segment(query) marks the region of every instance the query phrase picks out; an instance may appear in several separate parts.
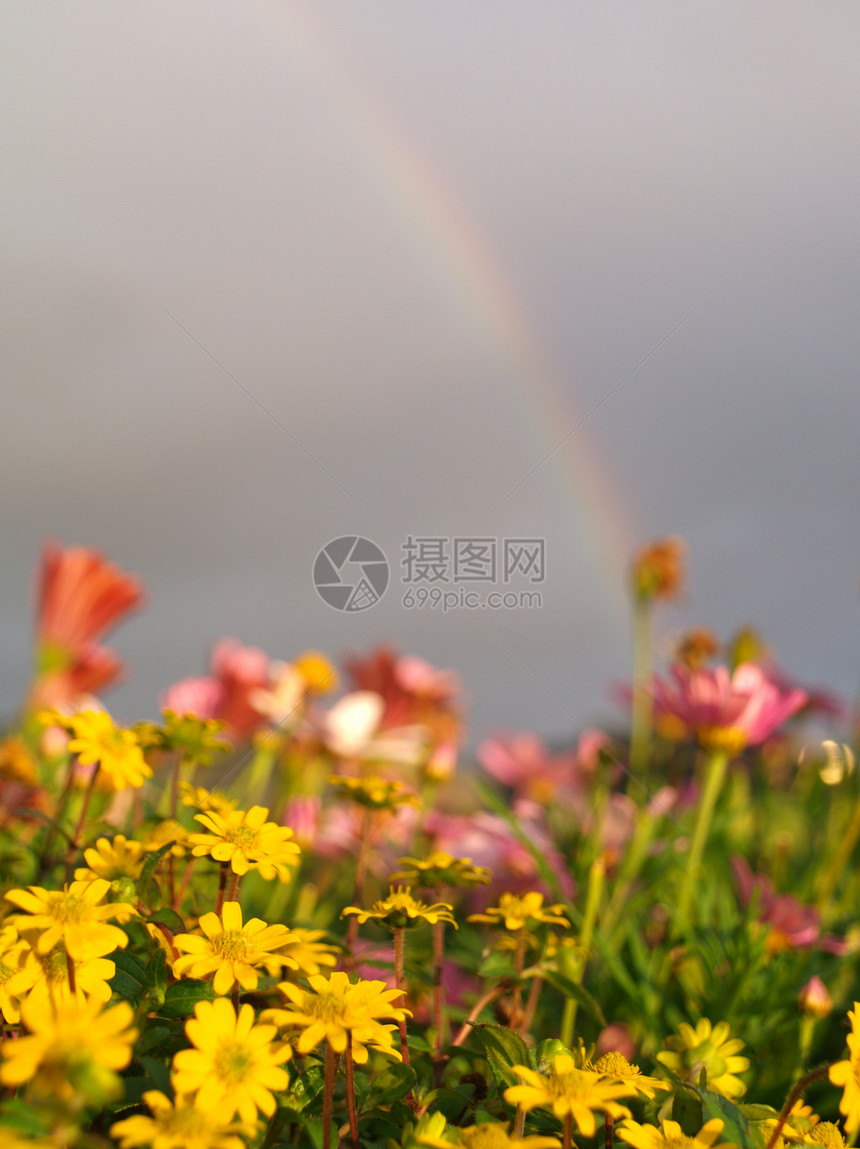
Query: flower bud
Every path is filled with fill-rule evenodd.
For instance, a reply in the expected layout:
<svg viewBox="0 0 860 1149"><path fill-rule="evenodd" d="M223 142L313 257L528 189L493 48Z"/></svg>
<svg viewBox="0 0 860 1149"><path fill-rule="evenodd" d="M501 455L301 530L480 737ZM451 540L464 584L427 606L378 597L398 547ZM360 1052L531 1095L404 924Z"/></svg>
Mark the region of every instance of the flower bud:
<svg viewBox="0 0 860 1149"><path fill-rule="evenodd" d="M111 903L127 903L134 905L137 899L137 894L134 882L128 876L120 876L112 881L108 893L108 901Z"/></svg>
<svg viewBox="0 0 860 1149"><path fill-rule="evenodd" d="M833 1002L826 987L819 977L813 976L800 990L797 1001L799 1010L804 1015L818 1019L826 1018L832 1012Z"/></svg>

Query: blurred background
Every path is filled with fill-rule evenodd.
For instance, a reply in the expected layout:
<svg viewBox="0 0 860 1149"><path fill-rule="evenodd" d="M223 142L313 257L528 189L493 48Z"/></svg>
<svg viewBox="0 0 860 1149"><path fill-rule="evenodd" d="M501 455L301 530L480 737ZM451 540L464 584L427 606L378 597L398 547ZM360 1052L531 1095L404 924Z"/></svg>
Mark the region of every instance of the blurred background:
<svg viewBox="0 0 860 1149"><path fill-rule="evenodd" d="M492 730L532 728L555 740L618 715L610 691L631 669L625 571L633 548L656 535L680 534L690 548L687 596L659 616L663 632L704 623L724 637L752 621L794 678L854 695L860 670L858 494L860 249L857 49L860 11L854 4L605 5L513 2L309 3L151 0L147 5L26 3L4 3L0 77L3 331L0 711L12 714L29 678L32 634L32 576L44 538L97 547L145 582L149 606L108 640L130 663L130 678L108 698L120 718L154 717L160 692L179 677L206 672L211 644L228 635L287 659L312 646L334 657L384 641L464 675L473 741ZM540 609L406 609L401 561L407 537L545 538L546 568ZM392 567L388 591L373 608L351 613L331 609L315 592L311 571L320 548L341 535L362 535L381 547Z"/></svg>

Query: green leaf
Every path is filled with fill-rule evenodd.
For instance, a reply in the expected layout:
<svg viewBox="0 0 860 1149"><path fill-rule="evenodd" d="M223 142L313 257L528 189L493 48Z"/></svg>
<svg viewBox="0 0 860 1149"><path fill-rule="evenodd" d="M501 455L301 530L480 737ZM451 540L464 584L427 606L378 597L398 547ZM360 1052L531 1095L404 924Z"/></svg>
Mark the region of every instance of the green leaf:
<svg viewBox="0 0 860 1149"><path fill-rule="evenodd" d="M513 1066L520 1065L528 1067L532 1065L528 1048L522 1038L511 1030L502 1026L485 1024L473 1026L474 1031L483 1048L488 1061L499 1084L511 1085L520 1083L518 1075L513 1072Z"/></svg>
<svg viewBox="0 0 860 1149"><path fill-rule="evenodd" d="M47 1136L55 1117L43 1103L37 1107L22 1098L11 1098L3 1103L0 1113L0 1123L4 1127L11 1128L34 1138Z"/></svg>
<svg viewBox="0 0 860 1149"><path fill-rule="evenodd" d="M755 1122L778 1118L780 1112L770 1106L761 1104L739 1104L737 1107L744 1116L750 1121Z"/></svg>
<svg viewBox="0 0 860 1149"><path fill-rule="evenodd" d="M746 1117L736 1105L727 1098L707 1090L700 1090L703 1116L706 1121L718 1117L725 1123L719 1139L734 1143L740 1149L763 1149L765 1143L759 1130L752 1129Z"/></svg>
<svg viewBox="0 0 860 1149"><path fill-rule="evenodd" d="M281 1107L295 1113L301 1113L310 1106L321 1096L324 1088L324 1072L322 1067L318 1065L311 1065L306 1071L290 1082L287 1094L281 1097Z"/></svg>
<svg viewBox="0 0 860 1149"><path fill-rule="evenodd" d="M176 911L169 907L162 907L150 916L147 921L152 924L160 924L164 926L174 935L187 932L185 924L182 918Z"/></svg>
<svg viewBox="0 0 860 1149"><path fill-rule="evenodd" d="M559 973L551 971L544 971L544 980L559 990L566 996L575 1000L601 1028L606 1028L607 1023L602 1010L598 1002L585 988Z"/></svg>
<svg viewBox="0 0 860 1149"><path fill-rule="evenodd" d="M144 1056L138 1056L135 1061L145 1070L147 1080L150 1082L150 1088L154 1088L166 1094L170 1093L170 1071L167 1065L163 1062L153 1058Z"/></svg>
<svg viewBox="0 0 860 1149"><path fill-rule="evenodd" d="M155 872L163 858L173 846L173 842L168 842L157 850L149 854L142 868L139 880L139 886L140 896L147 906L151 906L149 894L149 888Z"/></svg>
<svg viewBox="0 0 860 1149"><path fill-rule="evenodd" d="M131 1002L137 1002L144 988L144 965L136 955L123 950L117 950L110 956L116 967L116 973L109 983L114 993Z"/></svg>
<svg viewBox="0 0 860 1149"><path fill-rule="evenodd" d="M144 971L144 995L148 1004L157 1007L164 1002L166 986L166 955L164 950L159 947L148 961Z"/></svg>
<svg viewBox="0 0 860 1149"><path fill-rule="evenodd" d="M695 1091L690 1088L684 1088L678 1090L675 1094L672 1107L672 1120L679 1124L683 1133L689 1137L695 1137L703 1125L703 1108L701 1100Z"/></svg>
<svg viewBox="0 0 860 1149"><path fill-rule="evenodd" d="M215 997L214 990L211 983L196 979L186 978L178 981L166 989L163 1003L157 1009L158 1016L165 1018L178 1018L190 1016L194 1011L196 1004L201 1001L212 1001Z"/></svg>
<svg viewBox="0 0 860 1149"><path fill-rule="evenodd" d="M516 970L508 955L494 951L480 965L478 969L479 976L486 978L502 978L513 979L517 978Z"/></svg>
<svg viewBox="0 0 860 1149"><path fill-rule="evenodd" d="M146 1028L143 1033L137 1044L136 1049L138 1056L147 1054L156 1049L164 1042L170 1040L174 1035L171 1029L165 1026L159 1026L151 1025Z"/></svg>
<svg viewBox="0 0 860 1149"><path fill-rule="evenodd" d="M400 1063L394 1063L373 1079L370 1091L364 1106L366 1110L391 1105L405 1096L416 1084L416 1075L411 1066Z"/></svg>

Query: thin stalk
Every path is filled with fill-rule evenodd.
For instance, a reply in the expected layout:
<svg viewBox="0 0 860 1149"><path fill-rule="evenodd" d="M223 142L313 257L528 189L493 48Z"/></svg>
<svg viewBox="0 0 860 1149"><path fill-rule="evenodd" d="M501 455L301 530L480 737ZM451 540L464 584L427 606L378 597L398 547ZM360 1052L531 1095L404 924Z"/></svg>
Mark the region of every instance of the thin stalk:
<svg viewBox="0 0 860 1149"><path fill-rule="evenodd" d="M602 931L605 938L610 939L616 925L627 904L632 887L638 877L647 856L660 815L655 815L645 808L638 812L638 821L634 835L619 871L609 903L602 920Z"/></svg>
<svg viewBox="0 0 860 1149"><path fill-rule="evenodd" d="M438 920L433 926L433 1011L435 1034L435 1050L437 1058L441 1057L444 1044L443 1030L444 1026L444 993L442 977L443 968L445 923Z"/></svg>
<svg viewBox="0 0 860 1149"><path fill-rule="evenodd" d="M178 912L184 899L196 860L192 855L188 860L181 881L179 888L172 904L173 909Z"/></svg>
<svg viewBox="0 0 860 1149"><path fill-rule="evenodd" d="M331 1132L336 1065L334 1052L330 1044L326 1041L324 1068L324 1091L322 1121L323 1125L323 1149L331 1149Z"/></svg>
<svg viewBox="0 0 860 1149"><path fill-rule="evenodd" d="M563 1125L563 1149L572 1149L572 1117L570 1113L567 1113L564 1118Z"/></svg>
<svg viewBox="0 0 860 1149"><path fill-rule="evenodd" d="M694 834L693 842L689 853L678 906L677 921L682 929L690 924L689 918L694 889L708 836L717 800L723 785L729 761L729 755L723 751L713 751L709 756L703 793Z"/></svg>
<svg viewBox="0 0 860 1149"><path fill-rule="evenodd" d="M533 978L519 1030L519 1035L524 1038L529 1030L536 1010L538 1001L544 982L542 977L538 975Z"/></svg>
<svg viewBox="0 0 860 1149"><path fill-rule="evenodd" d="M406 986L404 969L405 957L405 928L396 928L393 932L395 964L395 980L396 986L401 992L405 1002ZM409 1058L406 1022L405 1017L401 1016L398 1022L402 1060L404 1065L409 1065ZM407 1102L411 1110L415 1113L415 1101L411 1088L407 1096Z"/></svg>
<svg viewBox="0 0 860 1149"><path fill-rule="evenodd" d="M360 907L363 903L364 886L366 875L371 834L373 811L368 807L363 807L361 823L359 833L359 851L356 866L354 897L354 904ZM352 968L354 961L352 951L358 936L358 921L356 916L351 916L348 923L346 937L346 955L344 961L344 968L349 972Z"/></svg>
<svg viewBox="0 0 860 1149"><path fill-rule="evenodd" d="M604 859L600 856L592 864L590 869L582 928L579 941L581 954L571 978L575 984L581 985L585 974L595 924L602 896L606 867ZM560 1036L561 1043L568 1047L572 1044L577 1012L577 1001L572 998L567 998L564 1007Z"/></svg>
<svg viewBox="0 0 860 1149"><path fill-rule="evenodd" d="M76 995L76 987L75 964L74 959L66 952L66 959L67 971L69 982L70 990L73 997Z"/></svg>
<svg viewBox="0 0 860 1149"><path fill-rule="evenodd" d="M56 832L55 826L62 826L62 820L65 816L72 789L74 778L73 762L69 761L67 775L58 799L53 821L48 830L40 857L39 876L45 871L49 863L50 851L53 846L54 837Z"/></svg>
<svg viewBox="0 0 860 1149"><path fill-rule="evenodd" d="M463 1044L471 1030L473 1024L487 1006L502 995L506 991L503 984L494 987L485 993L474 1006L450 1045L458 1047Z"/></svg>
<svg viewBox="0 0 860 1149"><path fill-rule="evenodd" d="M820 886L816 902L827 916L831 900L839 880L845 873L848 862L860 837L860 800L855 807L850 821L840 842L839 846L826 870Z"/></svg>
<svg viewBox="0 0 860 1149"><path fill-rule="evenodd" d="M604 1130L605 1140L605 1149L613 1149L613 1135L614 1123L613 1118L607 1111L604 1115L605 1126Z"/></svg>
<svg viewBox="0 0 860 1149"><path fill-rule="evenodd" d="M356 1106L354 1076L354 1067L352 1049L352 1030L349 1030L347 1035L348 1041L346 1052L345 1066L348 1118L353 1149L359 1149L359 1139Z"/></svg>
<svg viewBox="0 0 860 1149"><path fill-rule="evenodd" d="M90 779L86 789L80 813L67 856L64 883L68 883L74 862L75 855L79 850L81 837L100 768L97 765Z"/></svg>
<svg viewBox="0 0 860 1149"><path fill-rule="evenodd" d="M521 1140L524 1136L526 1112L521 1105L517 1105L516 1110L514 1126L514 1130L512 1135L512 1139Z"/></svg>
<svg viewBox="0 0 860 1149"><path fill-rule="evenodd" d="M630 772L643 789L643 793L647 797L652 732L653 702L649 689L652 673L653 653L651 602L636 596L634 600L633 619L633 688L630 753L629 764Z"/></svg>
<svg viewBox="0 0 860 1149"><path fill-rule="evenodd" d="M219 885L215 908L216 914L220 914L222 910L228 875L228 868L226 863L221 863L219 878Z"/></svg>
<svg viewBox="0 0 860 1149"><path fill-rule="evenodd" d="M525 960L526 932L524 927L517 931L517 937L515 957L515 969L518 980L514 989L511 1012L509 1019L509 1029L518 1030L521 1023L522 1013L522 988L520 979L523 972Z"/></svg>
<svg viewBox="0 0 860 1149"><path fill-rule="evenodd" d="M241 877L241 875L237 873L231 873L230 880L225 899L227 901L238 901L239 888Z"/></svg>
<svg viewBox="0 0 860 1149"><path fill-rule="evenodd" d="M830 1065L825 1065L809 1072L794 1086L783 1107L778 1120L765 1149L773 1149L779 1139L784 1126L796 1101L800 1098L807 1087L815 1081L829 1073Z"/></svg>

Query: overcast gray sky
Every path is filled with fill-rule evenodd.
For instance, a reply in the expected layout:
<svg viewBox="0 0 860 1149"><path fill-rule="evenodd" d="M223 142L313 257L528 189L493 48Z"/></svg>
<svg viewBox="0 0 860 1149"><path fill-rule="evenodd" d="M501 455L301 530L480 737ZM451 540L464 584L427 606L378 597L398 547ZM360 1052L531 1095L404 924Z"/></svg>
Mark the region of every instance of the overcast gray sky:
<svg viewBox="0 0 860 1149"><path fill-rule="evenodd" d="M853 693L858 675L860 256L860 9L853 3L612 4L239 2L51 3L3 4L0 82L4 386L0 695L7 714L21 695L29 666L31 573L44 537L96 546L147 583L150 607L112 638L133 669L112 703L126 719L153 713L159 691L178 677L203 671L211 642L228 634L285 659L312 645L337 655L384 639L465 674L475 737L501 725L559 736L613 714L606 688L627 673L629 659L623 564L633 546L659 533L682 534L691 549L688 601L661 617L665 628L706 622L726 637L740 622L755 622L793 675ZM546 569L541 609L409 610L402 605L401 548L407 537L545 537ZM322 603L310 575L319 548L345 533L372 538L391 560L392 582L377 606L348 616Z"/></svg>

